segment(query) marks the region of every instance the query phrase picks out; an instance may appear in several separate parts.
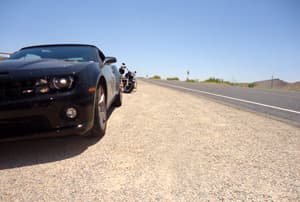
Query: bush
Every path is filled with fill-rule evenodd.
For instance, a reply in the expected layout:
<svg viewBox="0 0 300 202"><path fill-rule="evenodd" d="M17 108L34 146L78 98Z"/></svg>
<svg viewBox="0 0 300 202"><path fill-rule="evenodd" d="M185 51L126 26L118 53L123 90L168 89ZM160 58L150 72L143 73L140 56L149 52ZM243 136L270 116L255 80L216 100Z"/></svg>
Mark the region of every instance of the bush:
<svg viewBox="0 0 300 202"><path fill-rule="evenodd" d="M224 81L223 79L212 77L210 77L210 78L204 81L204 82L213 83L221 84L234 85L234 84L228 81Z"/></svg>
<svg viewBox="0 0 300 202"><path fill-rule="evenodd" d="M196 80L190 79L186 79L186 82L189 82L194 83L198 81Z"/></svg>
<svg viewBox="0 0 300 202"><path fill-rule="evenodd" d="M249 84L248 85L249 88L253 88L257 85L255 83L251 83Z"/></svg>
<svg viewBox="0 0 300 202"><path fill-rule="evenodd" d="M223 81L223 84L225 84L233 86L235 84L228 81Z"/></svg>
<svg viewBox="0 0 300 202"><path fill-rule="evenodd" d="M168 77L167 80L174 80L179 81L179 78L177 77Z"/></svg>
<svg viewBox="0 0 300 202"><path fill-rule="evenodd" d="M162 78L158 75L153 75L155 76L150 77L150 79L155 79L160 80Z"/></svg>
<svg viewBox="0 0 300 202"><path fill-rule="evenodd" d="M208 78L210 79L205 80L205 82L218 83L222 83L225 81L222 79L217 78L213 77Z"/></svg>

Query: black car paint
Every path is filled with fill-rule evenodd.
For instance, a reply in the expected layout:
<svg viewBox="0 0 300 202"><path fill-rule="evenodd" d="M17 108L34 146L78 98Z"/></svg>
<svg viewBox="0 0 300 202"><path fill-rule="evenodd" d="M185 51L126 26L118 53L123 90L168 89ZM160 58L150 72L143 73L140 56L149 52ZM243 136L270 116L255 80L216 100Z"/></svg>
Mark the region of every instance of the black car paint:
<svg viewBox="0 0 300 202"><path fill-rule="evenodd" d="M0 138L10 138L11 134L16 136L38 133L41 135L63 134L74 134L83 135L92 128L94 119L95 92L89 92L88 89L99 85L100 81L105 82L108 108L112 104L120 86L119 73L114 71L114 66L110 64L103 64L104 59L104 55L96 46L92 46L99 54L98 61L84 62L69 62L61 60L51 59L44 59L31 61L7 60L0 62L0 88L2 83L9 81L32 80L46 77L63 76L73 75L76 79L74 87L68 91L48 93L49 94L37 94L30 97L23 97L20 99L2 99L0 96L0 127L1 131ZM45 127L40 130L33 131L29 130L29 132L23 131L29 123L31 118L36 121L35 126L44 125L37 120L45 121ZM78 111L78 117L73 120L66 117L64 111L68 107L75 107ZM14 127L19 127L15 135L11 132ZM74 45L79 46L76 44L67 44L71 46ZM79 45L83 47L88 45ZM61 45L66 47L66 44Z"/></svg>

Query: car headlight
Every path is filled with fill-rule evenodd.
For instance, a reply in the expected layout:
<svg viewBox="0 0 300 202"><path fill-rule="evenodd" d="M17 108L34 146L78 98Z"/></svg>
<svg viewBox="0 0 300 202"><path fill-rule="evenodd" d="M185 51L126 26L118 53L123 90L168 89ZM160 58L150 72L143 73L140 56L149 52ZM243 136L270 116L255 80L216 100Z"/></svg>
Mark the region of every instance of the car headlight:
<svg viewBox="0 0 300 202"><path fill-rule="evenodd" d="M46 78L38 79L35 84L37 92L42 94L47 93L54 90L67 90L72 88L74 83L74 78L71 76L63 76L65 77L60 77Z"/></svg>
<svg viewBox="0 0 300 202"><path fill-rule="evenodd" d="M57 77L53 78L51 83L55 89L61 90L62 89L69 89L71 88L74 81L74 78L70 76L66 77Z"/></svg>

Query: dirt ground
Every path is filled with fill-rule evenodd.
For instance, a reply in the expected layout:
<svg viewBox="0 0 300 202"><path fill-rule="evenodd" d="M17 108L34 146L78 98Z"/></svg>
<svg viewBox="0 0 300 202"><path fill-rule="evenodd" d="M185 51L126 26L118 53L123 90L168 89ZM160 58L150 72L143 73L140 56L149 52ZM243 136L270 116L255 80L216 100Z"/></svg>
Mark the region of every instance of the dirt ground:
<svg viewBox="0 0 300 202"><path fill-rule="evenodd" d="M114 110L109 120L106 135L101 139L90 139L79 137L69 137L0 143L0 201L156 201L217 201L221 200L232 201L300 201L300 129L271 119L216 103L212 101L139 81L137 93L124 95L123 106Z"/></svg>

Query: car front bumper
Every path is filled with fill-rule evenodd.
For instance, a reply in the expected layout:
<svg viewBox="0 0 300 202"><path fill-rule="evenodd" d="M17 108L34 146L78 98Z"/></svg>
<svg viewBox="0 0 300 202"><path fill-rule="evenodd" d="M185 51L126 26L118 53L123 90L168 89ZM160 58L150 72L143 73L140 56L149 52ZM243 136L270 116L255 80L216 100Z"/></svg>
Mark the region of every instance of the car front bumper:
<svg viewBox="0 0 300 202"><path fill-rule="evenodd" d="M83 135L91 129L93 125L94 110L94 93L73 90L69 92L62 92L50 95L46 94L20 100L8 101L0 101L0 138L9 139L13 137L26 137L30 135L38 136L59 135ZM77 109L77 118L71 119L66 116L66 109L70 107Z"/></svg>

